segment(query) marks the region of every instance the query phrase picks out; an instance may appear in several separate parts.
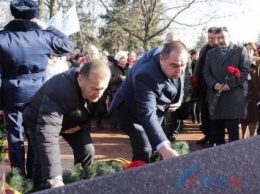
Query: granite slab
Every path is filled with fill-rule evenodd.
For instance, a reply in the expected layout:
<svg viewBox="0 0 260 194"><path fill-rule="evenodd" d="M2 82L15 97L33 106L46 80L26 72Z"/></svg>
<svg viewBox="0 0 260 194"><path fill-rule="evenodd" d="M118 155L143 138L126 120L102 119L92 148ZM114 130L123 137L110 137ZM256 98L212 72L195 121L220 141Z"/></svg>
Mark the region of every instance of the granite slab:
<svg viewBox="0 0 260 194"><path fill-rule="evenodd" d="M172 159L149 164L145 166L139 167L118 172L114 174L102 176L87 180L72 183L59 188L44 190L36 194L125 194L179 194L190 194L194 193L199 194L236 194L240 193L249 194L255 194L260 193L260 186L259 182L260 178L260 136L256 136L248 139L236 141L219 146L198 151Z"/></svg>

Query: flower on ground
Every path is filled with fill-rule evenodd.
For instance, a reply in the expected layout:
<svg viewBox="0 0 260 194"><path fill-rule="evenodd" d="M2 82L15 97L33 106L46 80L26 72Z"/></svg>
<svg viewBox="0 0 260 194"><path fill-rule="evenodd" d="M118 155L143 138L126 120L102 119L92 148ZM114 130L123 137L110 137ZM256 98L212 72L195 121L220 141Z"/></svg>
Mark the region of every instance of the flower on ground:
<svg viewBox="0 0 260 194"><path fill-rule="evenodd" d="M232 76L236 76L234 77L239 78L241 77L241 73L239 69L234 67L235 66L228 66L227 68L228 74L225 78L225 81L222 85L221 83L222 87L226 84L227 84L227 83ZM217 104L221 94L222 93L222 89L221 89L216 93L215 97L214 97L209 109L210 115L213 115L214 114L215 108Z"/></svg>
<svg viewBox="0 0 260 194"><path fill-rule="evenodd" d="M125 167L127 169L134 168L140 166L146 165L147 164L143 161L139 160L135 161L134 161L129 164L126 164Z"/></svg>

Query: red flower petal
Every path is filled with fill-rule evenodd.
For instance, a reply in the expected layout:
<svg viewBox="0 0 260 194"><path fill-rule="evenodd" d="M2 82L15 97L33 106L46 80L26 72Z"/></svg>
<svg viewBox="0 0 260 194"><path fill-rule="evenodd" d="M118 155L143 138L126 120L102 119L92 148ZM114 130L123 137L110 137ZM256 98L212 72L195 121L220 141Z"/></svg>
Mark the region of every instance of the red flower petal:
<svg viewBox="0 0 260 194"><path fill-rule="evenodd" d="M134 161L127 165L126 166L127 169L134 168L140 166L146 165L147 164L143 161L139 160L135 161Z"/></svg>
<svg viewBox="0 0 260 194"><path fill-rule="evenodd" d="M188 79L190 80L190 84L193 86L197 86L198 80L199 79L195 76L192 76Z"/></svg>
<svg viewBox="0 0 260 194"><path fill-rule="evenodd" d="M230 74L234 74L235 73L235 69L237 69L232 66L228 66L227 69L228 73Z"/></svg>

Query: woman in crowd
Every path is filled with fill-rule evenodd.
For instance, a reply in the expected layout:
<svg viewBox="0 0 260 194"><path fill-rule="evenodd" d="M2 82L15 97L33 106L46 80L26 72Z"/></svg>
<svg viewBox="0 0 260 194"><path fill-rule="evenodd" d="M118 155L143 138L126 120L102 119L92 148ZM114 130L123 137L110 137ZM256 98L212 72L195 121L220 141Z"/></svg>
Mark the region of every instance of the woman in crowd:
<svg viewBox="0 0 260 194"><path fill-rule="evenodd" d="M127 73L129 69L129 65L127 62L128 57L127 52L123 51L119 51L115 56L114 59L115 59L113 64L110 66L111 70L111 78L109 88L110 100L111 102L117 90L121 85L126 78ZM118 129L118 113L116 109L111 115L110 120L110 124L112 132L113 131L117 131Z"/></svg>
<svg viewBox="0 0 260 194"><path fill-rule="evenodd" d="M255 131L258 120L259 122L259 117L260 115L257 109L256 103L260 101L260 83L259 85L260 79L260 58L257 52L256 46L253 42L248 42L243 45L247 48L248 54L250 61L250 72L244 85L244 94L246 102L246 108L245 106L246 115L245 119L242 119L241 122L242 134L242 138L246 138L249 137L254 136ZM247 134L247 125L249 129L249 134Z"/></svg>

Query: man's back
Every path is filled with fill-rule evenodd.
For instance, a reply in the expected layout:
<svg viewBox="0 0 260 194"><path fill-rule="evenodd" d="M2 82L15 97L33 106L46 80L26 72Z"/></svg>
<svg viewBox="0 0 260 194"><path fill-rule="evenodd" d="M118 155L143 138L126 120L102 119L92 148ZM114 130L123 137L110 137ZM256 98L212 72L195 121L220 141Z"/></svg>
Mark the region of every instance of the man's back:
<svg viewBox="0 0 260 194"><path fill-rule="evenodd" d="M35 23L28 20L13 20L6 26L4 30L0 32L0 37L1 41L0 44L1 60L0 58L2 73L1 71L3 85L2 89L3 95L2 94L4 106L21 105L38 90L45 80L44 81L45 74L45 70L47 66L50 53L68 52L72 49L72 45L68 38L67 38L55 29L49 28L61 36L58 38L54 39L54 35L48 31L41 30Z"/></svg>

